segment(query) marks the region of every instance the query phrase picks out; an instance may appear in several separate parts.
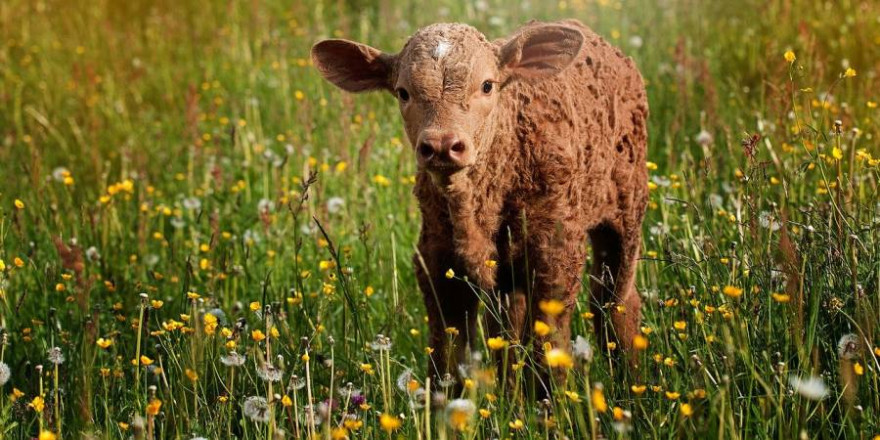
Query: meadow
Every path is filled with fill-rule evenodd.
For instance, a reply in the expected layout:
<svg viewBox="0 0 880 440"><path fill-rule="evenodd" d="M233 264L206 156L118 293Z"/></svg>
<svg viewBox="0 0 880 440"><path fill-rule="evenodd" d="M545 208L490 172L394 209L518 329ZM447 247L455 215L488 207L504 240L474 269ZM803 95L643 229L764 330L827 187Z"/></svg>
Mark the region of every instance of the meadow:
<svg viewBox="0 0 880 440"><path fill-rule="evenodd" d="M391 438L423 439L616 438L880 438L880 108L880 3L869 1L560 0L550 1L254 0L245 2L4 0L0 10L0 439ZM309 62L309 48L321 38L345 37L395 52L418 27L438 21L464 21L494 38L507 35L527 19L578 18L635 59L646 81L650 102L648 151L651 193L637 284L645 302L635 370L614 362L616 347L596 344L586 285L573 318L576 351L552 366L531 364L529 345L507 339L486 340L482 322L462 395L427 379L427 325L412 261L420 215L412 191L417 166L391 95L345 95L321 79ZM568 376L545 401L535 402L529 389L510 387L493 375L492 351L513 352L519 374L530 368L565 369Z"/></svg>

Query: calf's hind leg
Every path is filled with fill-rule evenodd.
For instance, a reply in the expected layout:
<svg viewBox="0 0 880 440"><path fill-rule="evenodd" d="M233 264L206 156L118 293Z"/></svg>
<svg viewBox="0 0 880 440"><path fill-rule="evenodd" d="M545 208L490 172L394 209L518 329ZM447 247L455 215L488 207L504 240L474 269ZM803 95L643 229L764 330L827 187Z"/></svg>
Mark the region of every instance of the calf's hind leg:
<svg viewBox="0 0 880 440"><path fill-rule="evenodd" d="M634 336L639 332L641 300L635 287L635 271L639 256L640 238L638 230L620 231L624 229L608 223L603 223L590 230L589 234L593 252L593 259L591 267L591 300L597 337L601 349L605 349L607 342L614 342L626 352L631 348ZM611 329L607 327L606 315L610 315Z"/></svg>

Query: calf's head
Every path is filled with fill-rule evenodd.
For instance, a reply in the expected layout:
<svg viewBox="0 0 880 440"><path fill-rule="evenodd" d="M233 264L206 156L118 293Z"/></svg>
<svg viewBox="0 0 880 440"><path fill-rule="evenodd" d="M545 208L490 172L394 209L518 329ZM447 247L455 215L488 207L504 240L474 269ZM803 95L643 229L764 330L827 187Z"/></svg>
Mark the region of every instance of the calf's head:
<svg viewBox="0 0 880 440"><path fill-rule="evenodd" d="M530 24L508 39L491 42L475 28L460 24L436 24L421 29L408 40L401 52L390 54L360 43L338 39L320 41L312 49L311 56L314 64L326 80L351 93L385 89L396 97L404 121L406 134L415 151L419 166L433 173L448 175L477 163L487 144L493 141L498 121L496 109L506 86L513 81L535 81L558 73L573 61L583 42L583 34L578 30L564 25L548 24Z"/></svg>

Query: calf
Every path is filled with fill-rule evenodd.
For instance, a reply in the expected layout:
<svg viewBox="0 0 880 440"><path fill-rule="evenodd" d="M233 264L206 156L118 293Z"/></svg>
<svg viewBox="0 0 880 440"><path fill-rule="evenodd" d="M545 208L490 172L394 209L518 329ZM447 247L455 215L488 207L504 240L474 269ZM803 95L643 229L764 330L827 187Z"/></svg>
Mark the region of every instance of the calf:
<svg viewBox="0 0 880 440"><path fill-rule="evenodd" d="M389 54L360 43L337 39L318 42L312 49L312 62L327 80L350 93L384 89L395 96L419 165L414 192L421 208L422 226L414 266L428 313L433 373L443 375L465 361L474 336L478 302L489 305L485 320L490 336L502 336L532 344L540 357L547 342L556 348L570 349L570 318L582 283L589 235L593 254L590 279L591 301L599 343L614 342L627 351L639 329L641 301L633 283L640 251L641 227L648 195L645 161L647 104L643 79L632 61L576 20L550 23L531 22L506 39L491 41L473 27L461 24L435 24L417 31L398 54ZM565 304L562 313L541 310L538 303L552 298ZM536 319L550 325L550 334L532 334ZM459 338L451 345L447 328L457 328Z"/></svg>

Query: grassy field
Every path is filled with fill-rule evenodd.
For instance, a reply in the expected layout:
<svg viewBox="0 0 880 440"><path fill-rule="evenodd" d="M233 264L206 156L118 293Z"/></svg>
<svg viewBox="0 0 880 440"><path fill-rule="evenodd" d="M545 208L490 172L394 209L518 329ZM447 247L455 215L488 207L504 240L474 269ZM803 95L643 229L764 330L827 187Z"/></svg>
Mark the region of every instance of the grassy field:
<svg viewBox="0 0 880 440"><path fill-rule="evenodd" d="M880 156L880 3L865 1L562 0L556 1L397 2L392 0L197 2L4 0L0 10L0 438L409 438L429 439L584 438L875 438L880 435ZM309 47L322 37L347 37L395 52L418 27L437 21L465 21L498 38L529 19L579 18L633 57L647 80L651 107L649 153L652 192L637 285L645 300L639 370L624 372L594 340L586 287L577 307L572 334L584 336L564 384L554 387L553 398L539 403L494 379L490 351L510 350L523 362L531 354L516 341L487 341L481 332L462 396L426 380L426 322L411 262L420 219L411 189L417 167L391 96L345 96L320 78L308 60Z"/></svg>

